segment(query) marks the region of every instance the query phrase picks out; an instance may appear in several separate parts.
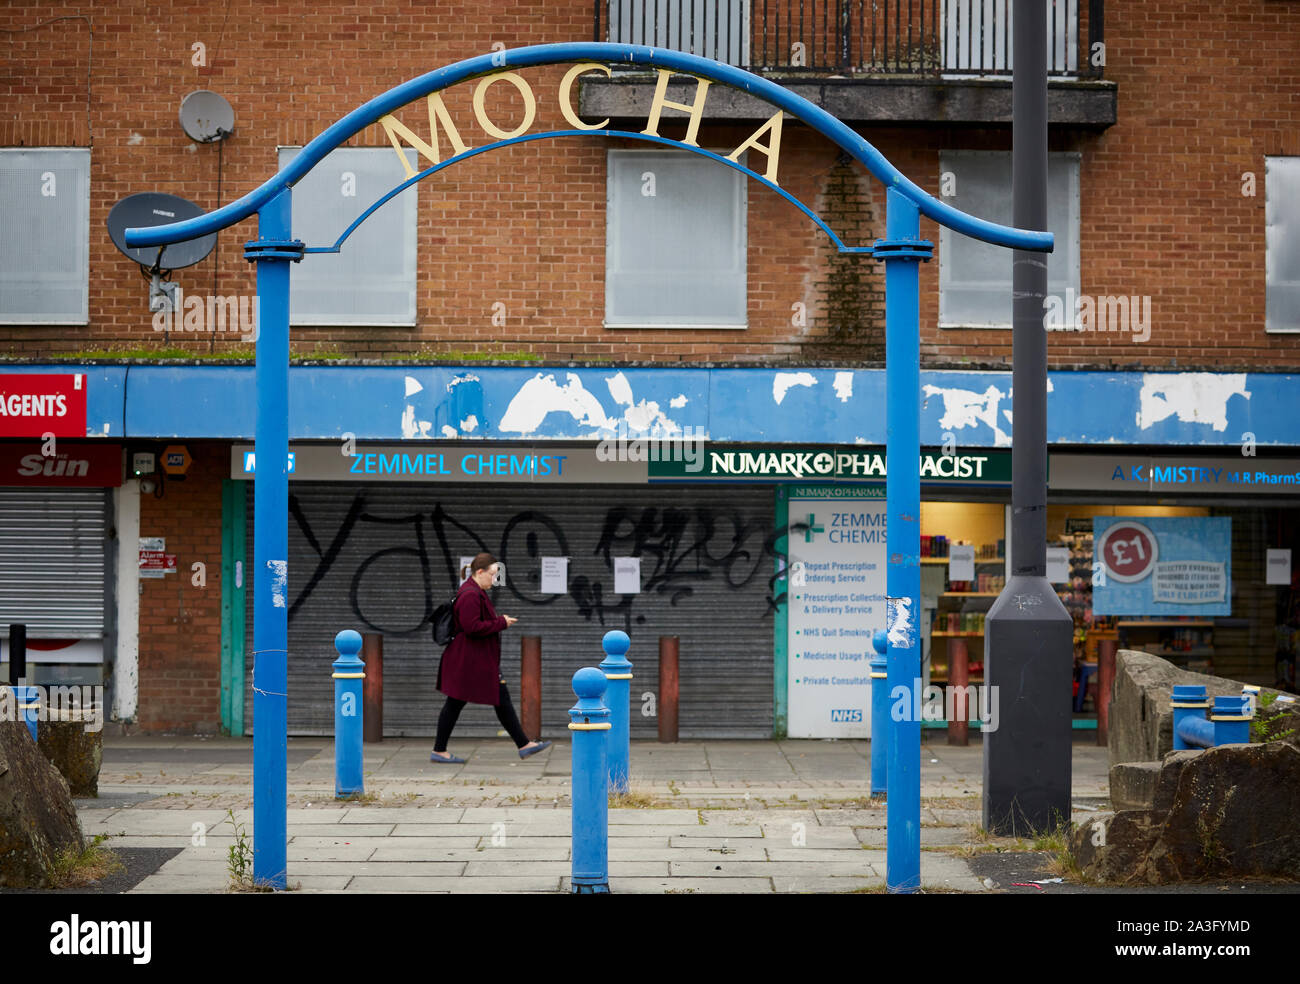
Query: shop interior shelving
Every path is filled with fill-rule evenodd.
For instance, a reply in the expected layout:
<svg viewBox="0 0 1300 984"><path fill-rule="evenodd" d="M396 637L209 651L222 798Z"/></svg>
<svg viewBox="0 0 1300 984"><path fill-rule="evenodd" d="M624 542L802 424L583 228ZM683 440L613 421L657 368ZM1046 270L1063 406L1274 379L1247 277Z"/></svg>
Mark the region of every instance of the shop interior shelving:
<svg viewBox="0 0 1300 984"><path fill-rule="evenodd" d="M938 597L938 605L930 634L932 642L929 680L931 684L942 686L948 683L947 641L936 647L932 641L960 638L980 641L979 645L968 644L969 684L983 683L983 631L962 630L952 631L937 626L946 625L948 613L967 614L973 613L986 614L1000 591L944 591ZM1005 566L1005 557L977 558L974 562L977 573L995 573ZM921 564L949 564L951 557L922 557Z"/></svg>
<svg viewBox="0 0 1300 984"><path fill-rule="evenodd" d="M1213 670L1214 643L1213 638L1215 624L1213 620L1195 619L1123 619L1117 622L1121 648L1141 650L1177 663L1185 663L1187 668L1208 672Z"/></svg>

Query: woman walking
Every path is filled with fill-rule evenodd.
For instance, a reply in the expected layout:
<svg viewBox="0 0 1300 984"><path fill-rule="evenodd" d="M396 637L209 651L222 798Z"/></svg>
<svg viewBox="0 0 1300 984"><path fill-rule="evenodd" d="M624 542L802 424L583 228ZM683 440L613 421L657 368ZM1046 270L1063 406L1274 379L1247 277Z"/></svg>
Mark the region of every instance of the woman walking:
<svg viewBox="0 0 1300 984"><path fill-rule="evenodd" d="M521 760L552 745L550 741L530 741L519 723L504 680L500 676L501 633L518 620L514 617L496 614L487 592L500 568L492 554L484 552L476 555L470 564L470 577L461 585L454 603L453 637L441 656L436 688L448 697L438 719L436 743L429 761L437 763L464 763L465 759L447 753L447 743L461 711L468 702L495 706L497 718L516 744Z"/></svg>

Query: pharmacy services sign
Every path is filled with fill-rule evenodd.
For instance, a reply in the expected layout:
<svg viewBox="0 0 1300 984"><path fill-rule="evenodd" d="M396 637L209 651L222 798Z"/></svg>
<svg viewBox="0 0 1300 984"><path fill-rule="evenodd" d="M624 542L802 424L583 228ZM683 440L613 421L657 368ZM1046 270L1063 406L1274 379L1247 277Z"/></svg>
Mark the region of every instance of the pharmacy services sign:
<svg viewBox="0 0 1300 984"><path fill-rule="evenodd" d="M1226 616L1231 614L1231 519L1227 517L1100 517L1094 519L1094 559L1100 566L1093 578L1093 611L1099 615L1142 616Z"/></svg>
<svg viewBox="0 0 1300 984"><path fill-rule="evenodd" d="M885 628L886 582L886 501L877 489L795 487L788 502L788 708L787 731L790 738L865 737L870 735L871 683L869 662L873 632Z"/></svg>

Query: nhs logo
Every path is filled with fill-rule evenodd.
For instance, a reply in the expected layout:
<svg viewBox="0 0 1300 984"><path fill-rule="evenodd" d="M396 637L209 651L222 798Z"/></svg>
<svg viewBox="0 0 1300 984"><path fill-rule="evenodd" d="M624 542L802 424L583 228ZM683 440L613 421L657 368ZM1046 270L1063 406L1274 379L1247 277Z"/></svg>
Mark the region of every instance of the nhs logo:
<svg viewBox="0 0 1300 984"><path fill-rule="evenodd" d="M862 723L862 708L850 708L848 709L831 709L831 723Z"/></svg>
<svg viewBox="0 0 1300 984"><path fill-rule="evenodd" d="M244 452L243 459L243 470L245 474L255 474L255 452ZM295 452L288 452L287 470L289 474L293 474L295 470Z"/></svg>

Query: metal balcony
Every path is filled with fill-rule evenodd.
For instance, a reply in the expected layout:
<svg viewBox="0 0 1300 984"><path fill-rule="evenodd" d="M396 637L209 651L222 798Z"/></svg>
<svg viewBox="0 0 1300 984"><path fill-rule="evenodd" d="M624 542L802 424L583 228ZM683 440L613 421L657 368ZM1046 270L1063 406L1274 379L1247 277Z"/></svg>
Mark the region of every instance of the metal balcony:
<svg viewBox="0 0 1300 984"><path fill-rule="evenodd" d="M690 52L775 78L850 122L1009 124L1013 0L595 0L594 39L648 45ZM1115 123L1116 88L1105 80L1104 0L1042 0L1048 7L1049 119L1054 124L1102 128ZM584 79L582 108L598 116L619 115L619 110L644 82L643 73L617 72L611 81ZM711 118L759 118L756 102L738 94L710 107Z"/></svg>

